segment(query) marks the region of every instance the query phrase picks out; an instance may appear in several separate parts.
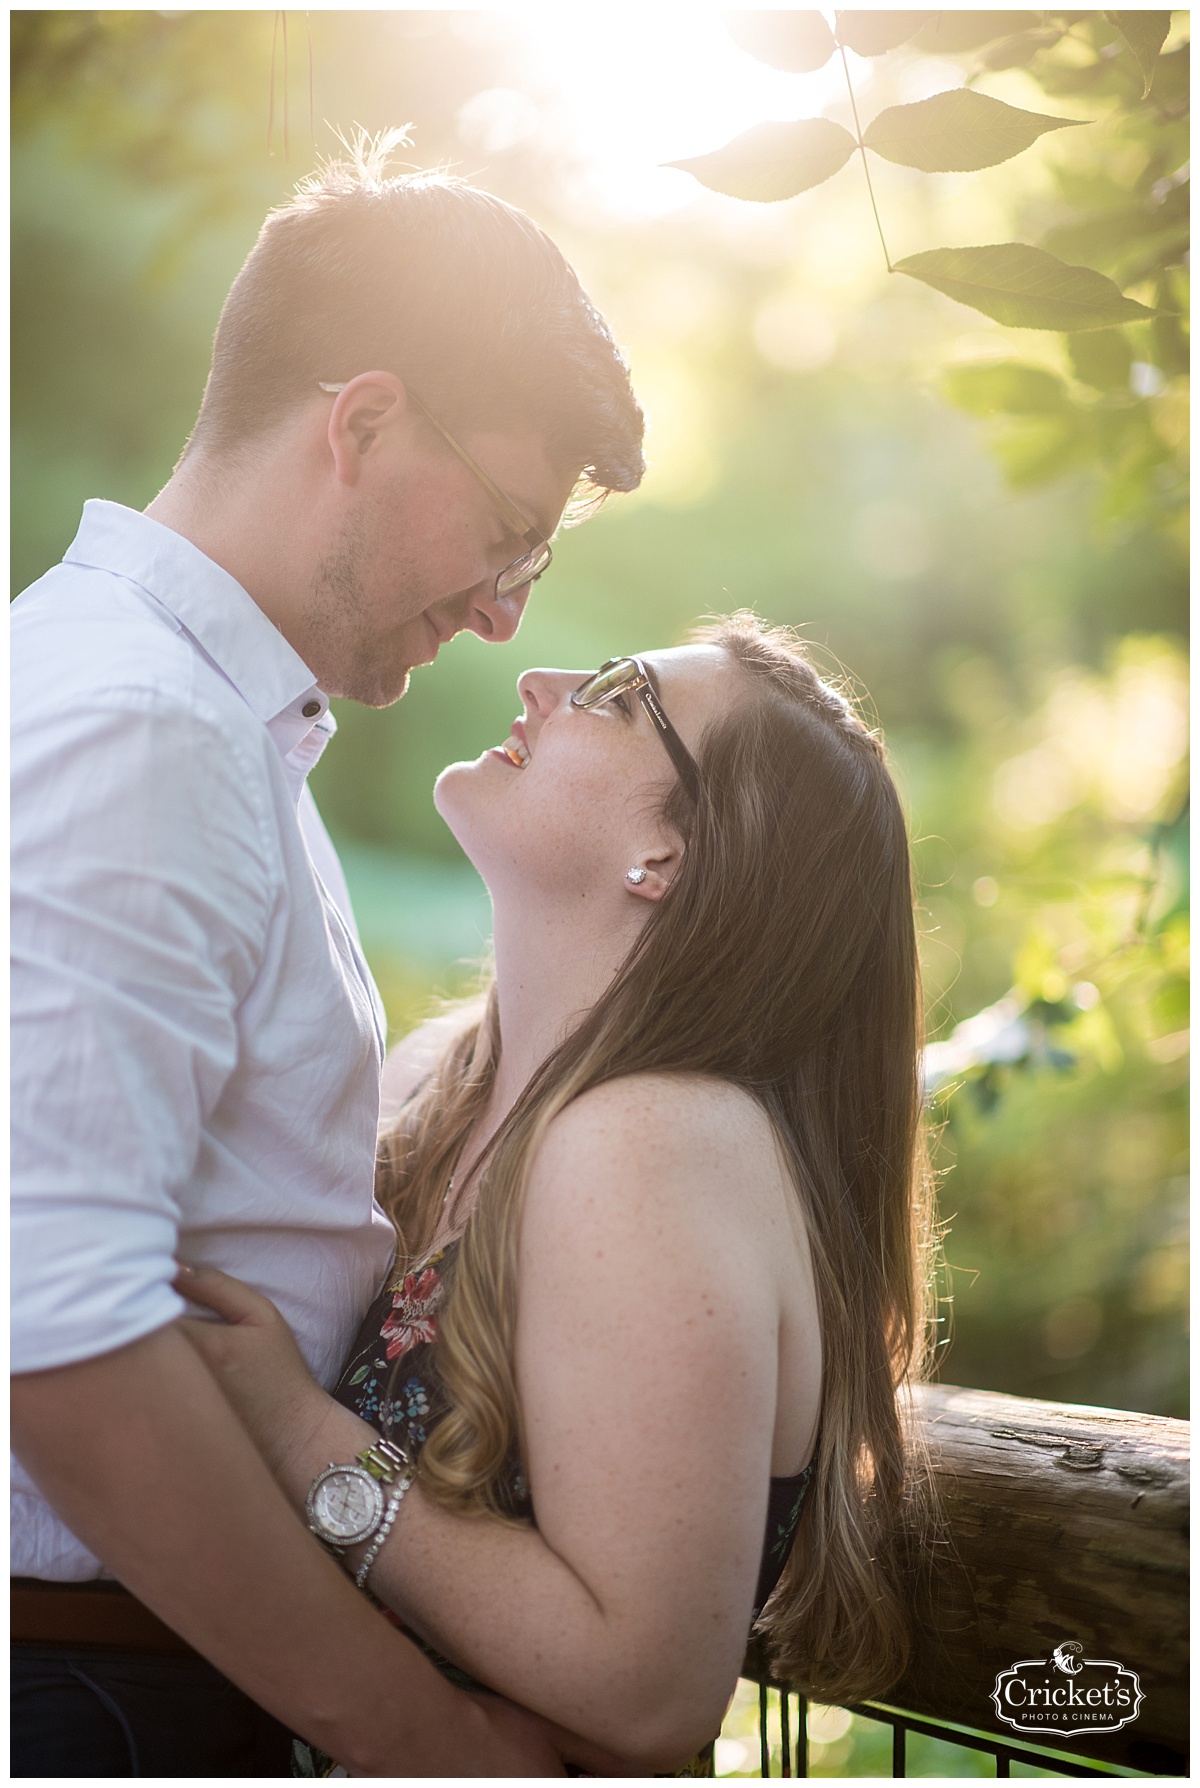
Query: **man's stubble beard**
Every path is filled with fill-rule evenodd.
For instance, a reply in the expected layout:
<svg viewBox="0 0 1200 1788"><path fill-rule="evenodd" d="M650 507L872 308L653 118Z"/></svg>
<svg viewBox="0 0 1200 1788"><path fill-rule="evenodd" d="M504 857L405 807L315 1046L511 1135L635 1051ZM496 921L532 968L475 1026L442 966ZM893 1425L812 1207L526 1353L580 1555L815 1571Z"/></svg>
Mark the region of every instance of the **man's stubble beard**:
<svg viewBox="0 0 1200 1788"><path fill-rule="evenodd" d="M327 694L338 699L348 699L372 708L390 706L407 692L411 667L385 664L376 621L372 618L365 573L371 561L370 532L360 512L348 517L329 554L318 563L313 575L309 603L304 615L307 659Z"/></svg>

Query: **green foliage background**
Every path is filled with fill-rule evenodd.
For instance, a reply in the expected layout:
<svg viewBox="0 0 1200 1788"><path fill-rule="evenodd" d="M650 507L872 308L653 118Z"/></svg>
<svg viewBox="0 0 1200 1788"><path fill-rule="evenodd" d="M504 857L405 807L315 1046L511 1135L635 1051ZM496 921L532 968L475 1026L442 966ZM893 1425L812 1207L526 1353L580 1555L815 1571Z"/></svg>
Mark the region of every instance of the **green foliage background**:
<svg viewBox="0 0 1200 1788"><path fill-rule="evenodd" d="M616 218L587 196L582 149L508 14L391 12L311 14L318 146L332 148L330 129L414 123L414 162L446 162L530 210L565 247L626 345L651 419L646 489L564 538L518 641L501 649L460 638L388 713L343 709L316 791L345 856L367 944L397 1030L467 978L487 931L486 899L428 801L437 769L505 735L517 671L532 662L590 666L612 653L670 643L699 615L743 603L803 629L869 693L897 761L917 838L931 1035L938 1037L1012 990L1048 1027L1033 1060L973 1067L936 1104L954 1331L944 1379L1034 1395L1185 1414L1186 952L1184 397L1186 15L1176 14L1150 93L1104 14L1009 14L991 46L905 47L855 68L872 114L964 79L1013 105L1090 120L981 175L931 175L879 162L874 181L895 256L946 243L1025 240L1106 274L1158 315L1125 329L1072 336L1006 329L883 267L856 159L818 190L771 208L706 197L655 219ZM60 557L90 494L143 506L165 479L197 409L219 304L266 211L311 164L304 14L289 14L289 158L277 82L273 155L266 152L274 16L255 12L13 14L13 575L18 590ZM479 135L477 95L499 91L538 107L542 125L510 142Z"/></svg>

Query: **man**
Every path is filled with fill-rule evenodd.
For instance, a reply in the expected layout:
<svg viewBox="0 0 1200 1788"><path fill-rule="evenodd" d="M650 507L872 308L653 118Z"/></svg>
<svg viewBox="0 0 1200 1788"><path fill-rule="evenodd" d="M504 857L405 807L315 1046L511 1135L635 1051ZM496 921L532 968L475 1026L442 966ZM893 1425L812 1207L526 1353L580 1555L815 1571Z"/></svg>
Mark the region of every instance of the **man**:
<svg viewBox="0 0 1200 1788"><path fill-rule="evenodd" d="M296 1519L180 1327L175 1259L225 1267L273 1296L328 1386L391 1259L392 1233L371 1198L384 1016L358 944L337 860L304 781L333 732L331 696L385 706L457 631L509 640L572 491L635 488L642 473L642 418L610 334L557 250L526 217L489 196L435 176L389 181L369 154L316 176L267 221L223 308L201 413L176 473L145 513L91 503L64 562L18 599L13 616L13 1063L14 1773L20 1775L287 1775L293 1730L360 1775L559 1773L549 1729L496 1699L457 1692L372 1608Z"/></svg>

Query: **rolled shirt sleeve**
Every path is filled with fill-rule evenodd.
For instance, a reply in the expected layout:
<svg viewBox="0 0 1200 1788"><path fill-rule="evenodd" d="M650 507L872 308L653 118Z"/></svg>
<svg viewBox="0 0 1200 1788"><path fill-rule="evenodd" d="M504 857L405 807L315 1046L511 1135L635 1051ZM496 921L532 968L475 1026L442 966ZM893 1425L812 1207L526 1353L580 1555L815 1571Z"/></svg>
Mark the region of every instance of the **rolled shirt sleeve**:
<svg viewBox="0 0 1200 1788"><path fill-rule="evenodd" d="M183 1190L195 1165L203 1131L239 1059L239 1009L257 974L283 879L260 786L217 716L197 700L186 708L150 688L117 689L21 726L12 759L12 1370L22 1372L61 1366L120 1347L170 1322L184 1307L172 1286Z"/></svg>

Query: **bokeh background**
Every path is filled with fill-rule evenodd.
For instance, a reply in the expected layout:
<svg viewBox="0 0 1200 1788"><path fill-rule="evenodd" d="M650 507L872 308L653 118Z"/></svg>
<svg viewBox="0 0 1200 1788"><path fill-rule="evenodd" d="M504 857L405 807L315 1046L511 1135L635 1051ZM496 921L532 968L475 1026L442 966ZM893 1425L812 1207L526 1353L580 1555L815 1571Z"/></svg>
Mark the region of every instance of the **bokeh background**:
<svg viewBox="0 0 1200 1788"><path fill-rule="evenodd" d="M1177 315L1107 333L1099 356L1054 333L1011 330L885 269L856 160L823 187L786 203L757 205L715 195L664 163L710 150L761 119L849 115L839 65L802 76L768 68L734 44L717 9L565 5L484 11L15 13L13 27L13 578L18 591L62 555L88 495L144 506L166 479L196 413L219 305L265 214L343 133L411 125L396 166L444 166L524 206L563 245L627 351L650 421L646 486L563 538L516 643L497 649L460 637L387 713L339 708L340 737L319 768L315 791L344 856L365 942L397 1032L470 981L487 941L488 901L429 801L437 770L506 736L518 670L533 662L589 668L611 654L669 644L698 616L741 604L797 626L868 693L897 763L917 842L930 1037L991 1011L933 1103L946 1239L944 1381L1163 1413L1186 1414L1186 576L1183 495L1186 345ZM1176 13L1149 99L1130 80L1102 14L1000 14L1017 37L1056 22L1043 48L990 59L916 44L883 59L849 58L864 113L976 79L981 92L1091 124L1044 138L1019 159L976 175L927 175L875 161L876 191L894 257L936 245L1023 239L1110 274L1145 303L1181 309L1187 207L1179 211L1188 15Z"/></svg>

